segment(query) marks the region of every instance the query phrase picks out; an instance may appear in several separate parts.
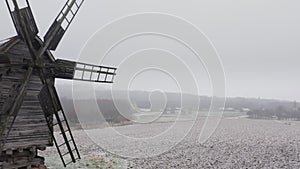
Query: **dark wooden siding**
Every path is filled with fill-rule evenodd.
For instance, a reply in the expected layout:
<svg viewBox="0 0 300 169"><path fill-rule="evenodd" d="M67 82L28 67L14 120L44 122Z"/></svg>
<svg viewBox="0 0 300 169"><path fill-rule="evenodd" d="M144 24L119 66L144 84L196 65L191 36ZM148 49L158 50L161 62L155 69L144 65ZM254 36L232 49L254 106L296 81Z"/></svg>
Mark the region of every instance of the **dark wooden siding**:
<svg viewBox="0 0 300 169"><path fill-rule="evenodd" d="M4 149L8 149L27 148L35 146L38 147L44 147L51 144L52 142L51 136L38 98L39 91L41 90L42 86L38 73L34 71L27 86L26 90L26 94L20 110L10 133L5 144ZM5 102L9 100L9 95L15 88L23 80L26 69L12 68L1 68L0 71L0 111L5 103ZM25 44L21 41L15 42L17 43L7 42L13 45L6 45L6 47L0 47L0 53L5 53L9 58L11 63L23 63L31 59L31 58Z"/></svg>

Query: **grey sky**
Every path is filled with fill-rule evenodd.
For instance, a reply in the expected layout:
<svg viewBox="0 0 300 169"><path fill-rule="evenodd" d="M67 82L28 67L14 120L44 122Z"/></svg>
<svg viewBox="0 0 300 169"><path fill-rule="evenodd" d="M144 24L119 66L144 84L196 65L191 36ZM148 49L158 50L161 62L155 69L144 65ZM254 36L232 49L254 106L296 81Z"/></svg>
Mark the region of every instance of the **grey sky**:
<svg viewBox="0 0 300 169"><path fill-rule="evenodd" d="M222 60L226 75L227 83L227 96L236 96L274 98L294 100L295 99L300 100L300 78L297 76L300 71L300 49L298 45L300 44L300 1L294 0L195 0L186 1L172 0L158 1L160 0L139 0L121 1L117 0L101 1L86 1L82 9L74 22L70 28L55 54L56 57L66 58L75 60L78 56L81 49L92 34L109 22L124 16L136 13L145 12L158 12L167 13L184 18L195 25L205 33L215 46ZM40 35L43 36L65 1L57 0L46 1L36 0L30 0L40 31ZM1 26L0 39L4 39L14 35L15 33L4 1L0 1L0 20Z"/></svg>

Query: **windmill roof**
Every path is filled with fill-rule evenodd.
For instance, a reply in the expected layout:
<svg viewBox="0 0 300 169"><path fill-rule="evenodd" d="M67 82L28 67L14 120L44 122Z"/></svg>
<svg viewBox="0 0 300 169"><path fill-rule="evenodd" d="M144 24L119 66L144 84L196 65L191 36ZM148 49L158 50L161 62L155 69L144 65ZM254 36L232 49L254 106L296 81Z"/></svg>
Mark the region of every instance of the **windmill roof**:
<svg viewBox="0 0 300 169"><path fill-rule="evenodd" d="M10 38L3 40L0 41L0 46L1 46L6 43L10 41Z"/></svg>
<svg viewBox="0 0 300 169"><path fill-rule="evenodd" d="M19 44L20 46L20 43L25 45L27 45L17 36L3 40L0 41L0 53L4 53L9 52L7 51L14 49L15 51L14 47ZM42 57L47 60L49 61L53 61L55 60L52 54L50 53L52 52L46 51L44 55ZM41 40L38 38L36 39L38 43L41 43Z"/></svg>
<svg viewBox="0 0 300 169"><path fill-rule="evenodd" d="M14 37L3 40L0 41L0 53L1 51L3 52L8 50L13 47L13 46L17 44L18 41L19 43L19 39L16 35L16 37Z"/></svg>

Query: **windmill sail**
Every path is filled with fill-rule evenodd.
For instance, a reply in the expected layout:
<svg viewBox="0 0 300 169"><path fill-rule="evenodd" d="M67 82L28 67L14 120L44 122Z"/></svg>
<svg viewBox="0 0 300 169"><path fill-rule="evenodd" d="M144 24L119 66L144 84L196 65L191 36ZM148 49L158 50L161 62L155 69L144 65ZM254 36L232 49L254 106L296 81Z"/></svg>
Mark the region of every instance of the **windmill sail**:
<svg viewBox="0 0 300 169"><path fill-rule="evenodd" d="M16 0L6 0L7 6L9 10L14 24L17 32L20 38L25 39L26 37L25 33L29 33L28 34L31 40L32 39L37 35L39 31L38 29L32 13L31 7L30 6L28 0L21 0L24 1L25 7L19 8L18 4ZM19 19L22 18L22 21ZM26 32L24 31L26 28ZM24 24L21 23L24 22Z"/></svg>
<svg viewBox="0 0 300 169"><path fill-rule="evenodd" d="M84 81L96 82L103 83L113 83L116 72L117 69L113 67L101 66L93 65L84 63L68 61L69 60L62 60L60 59L55 61L55 65L52 64L52 73L55 78L70 79Z"/></svg>
<svg viewBox="0 0 300 169"><path fill-rule="evenodd" d="M84 1L85 0L68 0L53 23L50 28L46 34L44 38L45 42L46 45L49 50L56 50L57 47L63 36L69 27L71 23L75 17L78 12Z"/></svg>
<svg viewBox="0 0 300 169"><path fill-rule="evenodd" d="M66 167L67 165L71 163L75 163L77 159L80 159L80 155L76 144L73 137L71 130L64 112L57 93L55 87L51 85L50 86L46 85L45 84L39 95L39 99L45 115L51 135L59 154L64 166ZM54 129L56 126L59 131L60 129L60 133L56 135L54 135Z"/></svg>
<svg viewBox="0 0 300 169"><path fill-rule="evenodd" d="M13 4L10 3L10 1L6 0L7 5L9 10L16 29L20 38L24 40L25 40L26 43L32 58L34 61L38 59L37 55L37 51L33 45L33 41L36 36L37 36L38 30L29 4L28 0L23 0L24 3L25 1L25 7L20 9L17 0L12 0ZM12 5L15 6L14 7L14 11L12 11Z"/></svg>

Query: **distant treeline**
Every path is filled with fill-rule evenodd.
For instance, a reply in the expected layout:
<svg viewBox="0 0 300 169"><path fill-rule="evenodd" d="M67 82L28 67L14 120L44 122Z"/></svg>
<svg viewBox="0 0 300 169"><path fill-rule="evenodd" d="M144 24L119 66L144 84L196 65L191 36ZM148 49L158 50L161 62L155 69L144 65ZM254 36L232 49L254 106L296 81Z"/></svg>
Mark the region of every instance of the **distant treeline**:
<svg viewBox="0 0 300 169"><path fill-rule="evenodd" d="M127 98L127 91L119 91L114 93L114 102L111 95L111 91L97 91L96 95L98 100L97 99L98 109L93 108L90 105L91 100L77 100L76 103L77 111L80 111L81 119L83 119L88 123L96 123L103 122L118 123L128 121L128 117L131 117L132 114L137 113L139 109L147 109L151 111L163 111L166 113L175 113L179 108L182 112L186 113L198 111L207 111L210 107L212 98L207 96L198 96L189 94L165 93L165 98L158 94L157 95L142 91L134 91L130 92L130 102ZM238 97L236 98L227 98L225 107L220 107L220 109L235 111L246 111L250 118L255 118L272 119L270 118L285 119L300 120L300 110L297 105L297 102L286 101L255 98L246 98ZM62 102L69 119L72 123L78 123L78 118L75 111L73 100L63 96ZM95 119L95 116L99 116L99 109L103 116L102 119ZM224 99L216 98L215 101L220 102Z"/></svg>
<svg viewBox="0 0 300 169"><path fill-rule="evenodd" d="M275 119L273 118L280 120L295 120L300 121L300 110L288 110L284 108L281 106L280 106L276 108L278 109L270 109L252 110L250 111L246 114L250 117L248 118L259 119Z"/></svg>
<svg viewBox="0 0 300 169"><path fill-rule="evenodd" d="M91 104L91 100L77 100L75 101L76 105L76 109L75 107L74 100L65 98L62 98L62 103L66 113L66 115L68 119L71 124L76 124L80 123L89 124L100 124L105 122L112 123L120 123L124 122L129 121L128 118L130 118L133 113L135 113L131 106L127 101L123 100L117 100L113 101L111 100L101 99L97 100L97 107L95 107ZM118 102L118 108L114 103ZM123 109L120 112L119 109Z"/></svg>

